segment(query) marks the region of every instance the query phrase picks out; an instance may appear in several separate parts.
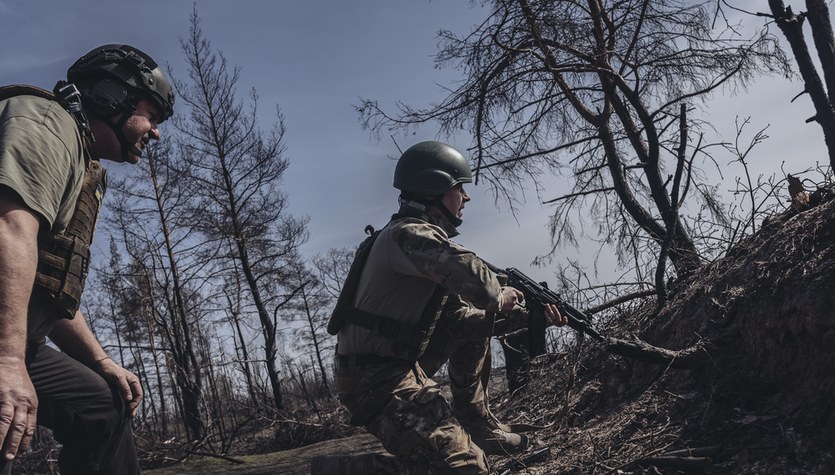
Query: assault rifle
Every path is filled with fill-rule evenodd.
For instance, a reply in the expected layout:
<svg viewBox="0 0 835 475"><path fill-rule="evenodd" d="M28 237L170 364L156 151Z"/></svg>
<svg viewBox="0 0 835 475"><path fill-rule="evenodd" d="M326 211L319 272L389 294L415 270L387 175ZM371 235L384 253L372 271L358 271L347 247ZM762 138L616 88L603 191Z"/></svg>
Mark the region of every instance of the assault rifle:
<svg viewBox="0 0 835 475"><path fill-rule="evenodd" d="M501 269L485 262L490 269L495 273L507 275L508 279L508 285L523 292L526 305L532 304L541 306L548 303L555 304L561 315L566 317L571 328L589 335L599 341L603 341L606 339L590 325L590 317L563 300L559 294L536 282L515 268Z"/></svg>

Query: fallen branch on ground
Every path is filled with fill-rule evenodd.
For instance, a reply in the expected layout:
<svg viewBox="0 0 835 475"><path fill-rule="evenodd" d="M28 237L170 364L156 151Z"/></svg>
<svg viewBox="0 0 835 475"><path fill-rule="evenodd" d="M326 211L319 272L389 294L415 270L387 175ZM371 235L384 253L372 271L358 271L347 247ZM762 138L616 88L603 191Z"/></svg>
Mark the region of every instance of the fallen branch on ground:
<svg viewBox="0 0 835 475"><path fill-rule="evenodd" d="M703 367L708 360L704 347L704 342L700 341L691 347L676 351L654 346L638 339L628 340L613 338L608 338L606 342L606 349L611 353L648 362L666 365L672 368L685 369L693 369Z"/></svg>

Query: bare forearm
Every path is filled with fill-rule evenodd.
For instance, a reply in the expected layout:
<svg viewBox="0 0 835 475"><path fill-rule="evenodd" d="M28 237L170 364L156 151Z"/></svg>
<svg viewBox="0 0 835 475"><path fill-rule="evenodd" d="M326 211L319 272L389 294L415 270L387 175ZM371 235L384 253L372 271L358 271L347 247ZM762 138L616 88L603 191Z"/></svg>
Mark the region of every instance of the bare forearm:
<svg viewBox="0 0 835 475"><path fill-rule="evenodd" d="M28 211L17 209L4 209L5 203L0 202L0 356L24 358L26 343L28 305L37 264L37 233L39 224L37 218Z"/></svg>
<svg viewBox="0 0 835 475"><path fill-rule="evenodd" d="M91 365L107 357L107 355L88 325L85 318L79 310L73 320L62 319L57 322L48 336L63 352L84 364Z"/></svg>
<svg viewBox="0 0 835 475"><path fill-rule="evenodd" d="M40 224L38 217L19 203L7 197L0 189L0 414L0 444L3 458L8 461L13 459L20 450L26 450L35 428L38 403L37 395L25 365L28 305L37 265L37 235Z"/></svg>

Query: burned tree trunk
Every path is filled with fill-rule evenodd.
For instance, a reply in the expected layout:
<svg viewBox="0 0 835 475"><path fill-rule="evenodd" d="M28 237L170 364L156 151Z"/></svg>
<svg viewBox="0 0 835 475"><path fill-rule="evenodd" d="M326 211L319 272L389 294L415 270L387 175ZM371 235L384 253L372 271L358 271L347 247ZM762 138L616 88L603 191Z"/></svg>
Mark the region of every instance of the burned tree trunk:
<svg viewBox="0 0 835 475"><path fill-rule="evenodd" d="M803 92L809 94L816 112L807 122L817 121L822 128L829 153L830 162L835 168L835 112L830 95L835 84L835 59L832 55L834 42L828 9L823 1L807 0L808 13L795 14L790 7L785 7L783 0L769 0L769 5L776 23L786 38L795 57L805 88ZM803 21L808 18L812 29L814 41L826 79L826 88L818 73L806 42L803 31Z"/></svg>

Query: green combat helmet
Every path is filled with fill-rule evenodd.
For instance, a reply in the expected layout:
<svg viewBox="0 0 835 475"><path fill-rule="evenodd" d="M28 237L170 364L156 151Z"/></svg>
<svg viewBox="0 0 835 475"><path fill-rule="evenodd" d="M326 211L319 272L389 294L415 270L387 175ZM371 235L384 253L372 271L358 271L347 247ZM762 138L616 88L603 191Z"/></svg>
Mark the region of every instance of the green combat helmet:
<svg viewBox="0 0 835 475"><path fill-rule="evenodd" d="M416 144L407 149L401 156L397 163L394 175L394 187L408 194L442 195L460 183L472 183L472 175L470 166L466 158L454 148L446 144L435 141L425 141Z"/></svg>

